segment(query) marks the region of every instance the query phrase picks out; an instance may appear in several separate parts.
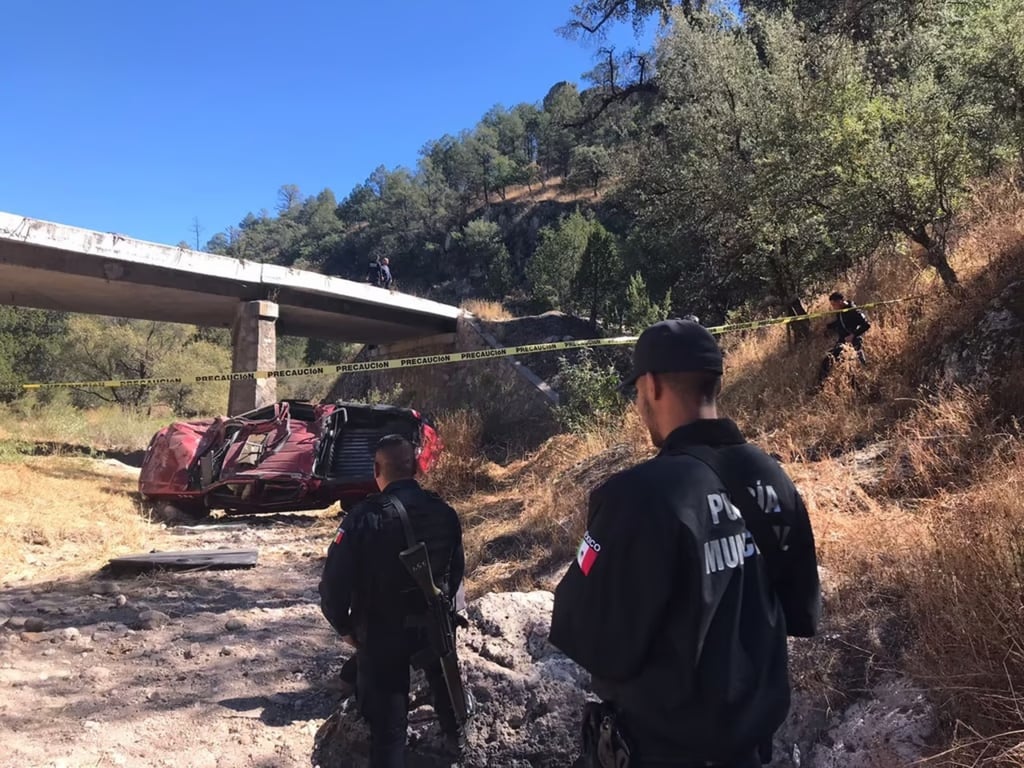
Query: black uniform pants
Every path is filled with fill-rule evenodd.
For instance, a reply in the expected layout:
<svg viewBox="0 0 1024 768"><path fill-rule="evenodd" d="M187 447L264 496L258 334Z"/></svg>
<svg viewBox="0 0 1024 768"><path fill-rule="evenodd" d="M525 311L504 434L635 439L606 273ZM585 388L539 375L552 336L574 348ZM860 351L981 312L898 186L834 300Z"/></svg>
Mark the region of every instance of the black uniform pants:
<svg viewBox="0 0 1024 768"><path fill-rule="evenodd" d="M819 382L824 381L836 361L840 360L844 353L844 349L849 342L839 341L829 352L823 360L821 366L819 373ZM854 336L850 343L856 352L857 358L861 364L866 364L866 358L863 351L863 339L859 336Z"/></svg>
<svg viewBox="0 0 1024 768"><path fill-rule="evenodd" d="M402 632L381 633L376 636L370 631L366 643L360 645L357 655L356 694L360 711L369 724L371 736L370 768L405 768L405 752L407 733L411 657L426 645L425 635L420 631L406 630ZM439 662L433 662L424 671L433 696L435 709L443 732L453 736L457 731L455 717Z"/></svg>

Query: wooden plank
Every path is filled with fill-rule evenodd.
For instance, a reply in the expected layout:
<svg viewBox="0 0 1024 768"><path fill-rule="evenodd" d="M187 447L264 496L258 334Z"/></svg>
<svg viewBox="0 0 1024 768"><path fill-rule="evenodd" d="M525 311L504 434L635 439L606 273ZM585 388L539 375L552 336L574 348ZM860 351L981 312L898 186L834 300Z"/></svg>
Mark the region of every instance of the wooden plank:
<svg viewBox="0 0 1024 768"><path fill-rule="evenodd" d="M107 566L108 570L119 572L143 572L155 570L221 570L253 567L257 564L258 550L241 550L216 549L212 550L193 550L170 552L157 552L134 554L111 559Z"/></svg>

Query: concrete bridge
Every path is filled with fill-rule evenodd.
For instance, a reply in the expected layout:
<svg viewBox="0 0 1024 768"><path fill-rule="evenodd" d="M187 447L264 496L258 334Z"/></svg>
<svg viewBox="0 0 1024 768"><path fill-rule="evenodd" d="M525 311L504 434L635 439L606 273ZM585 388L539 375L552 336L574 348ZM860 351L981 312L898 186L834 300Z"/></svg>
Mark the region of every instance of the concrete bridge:
<svg viewBox="0 0 1024 768"><path fill-rule="evenodd" d="M231 328L233 345L233 371L272 370L276 368L276 333L380 345L454 335L461 313L459 308L344 279L142 241L115 233L104 233L0 212L0 304L24 307ZM276 400L276 381L272 379L232 381L228 413L235 414Z"/></svg>

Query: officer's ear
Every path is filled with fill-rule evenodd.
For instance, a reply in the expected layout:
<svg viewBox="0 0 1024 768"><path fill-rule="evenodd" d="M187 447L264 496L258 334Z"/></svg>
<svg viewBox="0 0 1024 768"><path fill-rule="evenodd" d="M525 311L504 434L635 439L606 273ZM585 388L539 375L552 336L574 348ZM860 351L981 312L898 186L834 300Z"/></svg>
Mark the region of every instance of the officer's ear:
<svg viewBox="0 0 1024 768"><path fill-rule="evenodd" d="M644 378L648 380L647 387L648 399L652 401L658 401L664 396L665 390L665 383L663 379L660 375L649 373Z"/></svg>

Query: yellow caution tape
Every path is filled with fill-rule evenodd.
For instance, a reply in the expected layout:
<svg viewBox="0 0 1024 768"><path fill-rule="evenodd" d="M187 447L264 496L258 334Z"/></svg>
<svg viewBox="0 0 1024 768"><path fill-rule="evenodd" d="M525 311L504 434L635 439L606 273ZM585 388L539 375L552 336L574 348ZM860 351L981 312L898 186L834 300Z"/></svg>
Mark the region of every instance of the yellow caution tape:
<svg viewBox="0 0 1024 768"><path fill-rule="evenodd" d="M621 336L601 339L585 339L553 342L399 358L342 363L301 368L264 371L231 372L194 376L22 384L22 388L27 390L69 388L75 389L222 382L259 379L304 377L390 370L484 360L583 348L630 345L636 342L638 336ZM780 325L828 316L846 310L829 310L805 315L779 317L707 327L708 331L715 334L757 329L774 325ZM913 296L861 305L856 308L864 309L911 300L921 296Z"/></svg>

